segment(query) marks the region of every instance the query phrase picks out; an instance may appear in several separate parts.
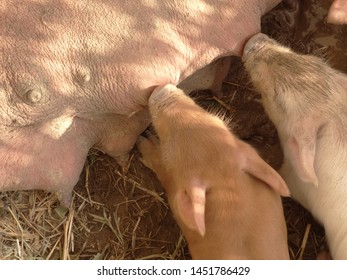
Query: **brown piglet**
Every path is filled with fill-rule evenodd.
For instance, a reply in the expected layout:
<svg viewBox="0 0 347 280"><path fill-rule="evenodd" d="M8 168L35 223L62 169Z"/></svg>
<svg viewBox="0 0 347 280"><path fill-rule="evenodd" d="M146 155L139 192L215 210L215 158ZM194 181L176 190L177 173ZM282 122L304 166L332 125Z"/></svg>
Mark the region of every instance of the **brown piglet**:
<svg viewBox="0 0 347 280"><path fill-rule="evenodd" d="M233 135L226 124L218 117L207 112L200 107L181 90L169 84L164 86L156 88L149 99L149 108L153 124L159 138L152 136L139 138L138 147L143 156L142 160L144 164L155 172L166 191L171 209L188 243L189 249L193 259L289 259L286 228L282 205L280 196L289 196L289 191L285 183L275 170L265 163L251 146L243 142Z"/></svg>

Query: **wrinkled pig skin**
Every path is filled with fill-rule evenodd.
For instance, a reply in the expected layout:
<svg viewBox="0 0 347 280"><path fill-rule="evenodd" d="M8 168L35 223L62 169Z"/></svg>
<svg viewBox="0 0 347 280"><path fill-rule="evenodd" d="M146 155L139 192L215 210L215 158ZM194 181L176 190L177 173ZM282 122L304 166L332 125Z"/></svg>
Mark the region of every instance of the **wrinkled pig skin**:
<svg viewBox="0 0 347 280"><path fill-rule="evenodd" d="M260 16L277 4L280 0L227 0L113 1L26 1L2 0L0 4L0 126L0 190L41 189L57 192L66 206L73 187L77 182L89 148L95 146L122 162L140 134L149 124L148 112L145 108L147 100L154 87L168 82L178 84L195 71L204 67L216 58L228 55L240 55L246 39L260 31Z"/></svg>
<svg viewBox="0 0 347 280"><path fill-rule="evenodd" d="M287 234L280 195L289 196L289 191L281 176L259 157L253 148L236 138L221 119L209 113L201 108L181 90L172 85L166 85L155 90L149 99L149 107L153 125L158 135L159 140L153 136L140 138L138 146L143 157L142 162L156 173L167 193L169 204L178 223L187 241L193 259L288 259Z"/></svg>
<svg viewBox="0 0 347 280"><path fill-rule="evenodd" d="M347 24L347 1L345 0L334 0L329 10L328 16L327 17L327 21L328 23L339 24Z"/></svg>
<svg viewBox="0 0 347 280"><path fill-rule="evenodd" d="M251 38L245 46L243 58L247 70L253 83L262 96L263 103L266 111L277 128L285 156L285 160L280 172L287 183L293 197L309 210L325 228L329 248L333 259L347 259L347 144L347 75L332 68L321 59L313 56L298 54L283 46L263 34L258 34Z"/></svg>

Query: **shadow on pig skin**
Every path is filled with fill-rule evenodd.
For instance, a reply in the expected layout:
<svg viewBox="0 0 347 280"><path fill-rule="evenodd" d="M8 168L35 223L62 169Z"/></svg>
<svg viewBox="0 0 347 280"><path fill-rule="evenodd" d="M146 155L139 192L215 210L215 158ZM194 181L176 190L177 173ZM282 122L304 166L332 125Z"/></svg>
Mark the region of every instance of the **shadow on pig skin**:
<svg viewBox="0 0 347 280"><path fill-rule="evenodd" d="M113 159L99 151L91 149L79 182L74 190L73 201L73 218L70 247L76 249L67 251L66 259L190 259L190 253L167 206L161 198L165 198L162 188L152 172L145 170L139 160L136 149L131 155L129 171L125 174L120 174L119 167ZM48 257L52 259L63 259L61 253L65 243L65 224L58 220L55 215L58 202L53 195L40 191L0 192L0 230L2 234L0 249L1 256L10 259L40 259ZM263 158L275 169L280 166L282 159L281 149L277 140L276 131L266 117L257 94L251 87L237 58L233 58L231 70L223 85L224 95L220 102L207 91L193 92L194 99L207 110L216 111L227 117L232 114L233 131L243 140L255 147ZM262 29L273 37L300 52L307 53L316 53L324 45L329 54L327 58L334 67L346 71L347 61L342 54L346 32L344 26L326 25L323 13L328 14L324 5L332 2L319 0L312 1L302 0L304 14L300 14L294 31L287 31L283 25L278 25L278 15L283 8L281 4L272 12L263 17ZM284 204L288 230L288 239L291 259L315 259L320 248L324 241L324 231L307 211L287 197ZM119 226L121 233L116 235L101 221L97 222L95 216L100 216L100 212L107 213L111 224L115 229ZM15 250L18 245L18 236L24 235L33 239L19 239L21 255ZM28 224L28 220L20 219L25 216L34 219L35 224ZM7 204L15 215L14 219L5 209ZM332 45L326 46L328 36L337 41L331 41ZM318 21L311 26L311 17ZM79 220L84 224L85 228L79 227ZM22 232L17 226L20 221ZM51 235L52 230L57 234ZM338 48L332 47L336 43ZM152 191L152 196L147 190Z"/></svg>
<svg viewBox="0 0 347 280"><path fill-rule="evenodd" d="M247 38L260 31L260 16L277 4L280 0L253 0L245 2L240 0L230 1L216 1L212 0L194 1L183 0L151 2L117 1L29 1L5 0L0 3L0 46L1 50L0 63L0 101L2 105L0 109L0 159L1 180L0 190L10 190L38 188L58 192L66 205L73 187L77 181L89 148L96 147L124 163L138 136L149 125L146 108L148 97L154 86L168 82L177 84L195 71L202 68L216 58L228 55L239 55Z"/></svg>

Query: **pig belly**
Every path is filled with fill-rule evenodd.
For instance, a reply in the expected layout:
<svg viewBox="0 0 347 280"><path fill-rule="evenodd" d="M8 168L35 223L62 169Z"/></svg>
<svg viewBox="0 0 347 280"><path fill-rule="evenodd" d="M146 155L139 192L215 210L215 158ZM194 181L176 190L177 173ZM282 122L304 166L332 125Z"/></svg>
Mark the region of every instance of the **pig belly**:
<svg viewBox="0 0 347 280"><path fill-rule="evenodd" d="M150 123L147 108L148 99L155 86L167 83L177 84L218 57L229 55L241 55L243 46L249 37L260 31L260 17L281 0L226 0L100 1L93 0L67 1L37 1L1 0L0 6L0 190L41 189L55 191L65 189L60 196L68 197L81 171L89 149L94 146L125 164L136 139Z"/></svg>

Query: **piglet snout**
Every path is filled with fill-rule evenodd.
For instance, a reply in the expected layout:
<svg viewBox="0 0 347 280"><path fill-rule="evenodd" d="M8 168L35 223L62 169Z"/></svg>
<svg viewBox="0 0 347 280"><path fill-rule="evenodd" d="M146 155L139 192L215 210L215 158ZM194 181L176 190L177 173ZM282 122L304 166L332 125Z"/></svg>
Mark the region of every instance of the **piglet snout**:
<svg viewBox="0 0 347 280"><path fill-rule="evenodd" d="M244 48L243 53L242 59L244 62L246 58L250 52L257 52L265 46L265 45L270 39L268 36L262 33L259 33L255 35L248 40Z"/></svg>
<svg viewBox="0 0 347 280"><path fill-rule="evenodd" d="M149 98L148 103L149 106L152 106L160 101L161 102L167 98L165 97L169 97L170 96L169 93L170 93L177 90L177 86L171 84L167 84L163 86L158 86L153 92Z"/></svg>

